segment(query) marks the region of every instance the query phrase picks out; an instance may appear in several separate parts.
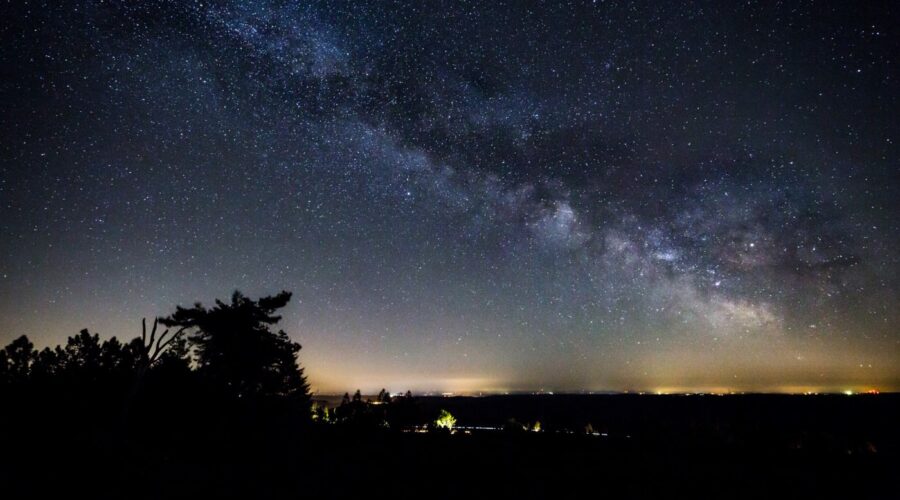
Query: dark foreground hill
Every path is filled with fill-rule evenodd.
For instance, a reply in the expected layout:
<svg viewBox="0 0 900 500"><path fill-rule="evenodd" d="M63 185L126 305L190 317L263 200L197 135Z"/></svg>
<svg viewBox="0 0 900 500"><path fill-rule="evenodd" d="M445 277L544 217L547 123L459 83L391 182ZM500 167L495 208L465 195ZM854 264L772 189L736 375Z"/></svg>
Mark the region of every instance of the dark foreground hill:
<svg viewBox="0 0 900 500"><path fill-rule="evenodd" d="M443 408L458 417L453 434L444 429L388 428L372 419L339 423L316 422L299 425L272 412L250 411L224 416L194 408L184 413L136 419L126 430L102 419L84 420L75 415L45 413L26 420L11 419L6 411L1 435L3 498L71 497L87 493L87 498L492 498L636 497L641 498L897 498L898 396L562 396L503 396L479 398L415 398L415 415L423 424Z"/></svg>

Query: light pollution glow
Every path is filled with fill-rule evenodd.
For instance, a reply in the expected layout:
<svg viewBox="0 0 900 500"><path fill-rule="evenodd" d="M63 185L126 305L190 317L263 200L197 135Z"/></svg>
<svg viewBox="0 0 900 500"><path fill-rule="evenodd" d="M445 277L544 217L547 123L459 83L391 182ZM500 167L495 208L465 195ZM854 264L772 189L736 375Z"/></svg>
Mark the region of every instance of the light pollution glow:
<svg viewBox="0 0 900 500"><path fill-rule="evenodd" d="M4 67L0 112L0 343L26 333L38 346L56 345L85 326L105 337L132 338L142 317L170 314L175 306L226 298L237 288L252 298L287 290L294 294L280 326L304 346L300 358L316 391L342 393L353 389L461 393L524 391L832 392L900 389L900 203L896 37L877 10L846 3L779 6L774 4L590 3L549 2L540 9L522 3L452 2L434 10L419 2L98 2L77 0L35 9L26 2L6 2L0 67Z"/></svg>

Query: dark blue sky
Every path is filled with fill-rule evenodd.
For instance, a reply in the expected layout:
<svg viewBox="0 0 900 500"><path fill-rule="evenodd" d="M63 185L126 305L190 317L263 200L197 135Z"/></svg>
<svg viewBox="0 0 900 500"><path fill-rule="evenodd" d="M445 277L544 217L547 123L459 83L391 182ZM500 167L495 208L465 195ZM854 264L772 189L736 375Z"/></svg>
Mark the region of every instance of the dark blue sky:
<svg viewBox="0 0 900 500"><path fill-rule="evenodd" d="M315 389L466 390L778 390L900 388L898 242L898 14L892 3L622 2L19 2L1 6L0 42L0 342L26 333L40 345L56 344L85 326L106 336L132 337L142 317L169 313L177 305L228 297L235 288L254 296L290 289L295 295L281 326L305 346L301 356Z"/></svg>

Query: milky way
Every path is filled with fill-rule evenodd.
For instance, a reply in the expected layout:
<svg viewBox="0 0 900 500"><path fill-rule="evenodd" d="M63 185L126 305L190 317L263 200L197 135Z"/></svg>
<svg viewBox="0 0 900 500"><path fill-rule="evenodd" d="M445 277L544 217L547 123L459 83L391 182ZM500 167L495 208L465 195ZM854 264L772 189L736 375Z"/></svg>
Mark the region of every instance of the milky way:
<svg viewBox="0 0 900 500"><path fill-rule="evenodd" d="M228 297L235 288L253 297L286 289L295 293L281 326L305 346L300 357L318 391L373 389L468 392L518 390L900 390L898 167L898 15L893 5L736 3L516 2L20 2L3 5L0 93L0 341L27 333L38 345L56 344L85 326L105 336L133 337L142 317L169 313L177 305Z"/></svg>

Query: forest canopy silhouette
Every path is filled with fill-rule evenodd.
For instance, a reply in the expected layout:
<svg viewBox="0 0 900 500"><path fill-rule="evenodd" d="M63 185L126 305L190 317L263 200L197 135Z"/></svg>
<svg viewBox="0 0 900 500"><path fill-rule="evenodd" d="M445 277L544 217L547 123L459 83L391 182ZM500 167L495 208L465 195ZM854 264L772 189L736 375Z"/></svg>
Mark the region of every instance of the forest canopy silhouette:
<svg viewBox="0 0 900 500"><path fill-rule="evenodd" d="M73 416L82 415L94 422L105 422L115 415L124 426L136 410L162 412L168 407L203 401L204 408L219 408L218 416L239 413L245 408L258 415L262 408L289 412L302 421L310 416L309 386L297 359L301 345L291 340L283 330L272 330L282 317L274 314L289 302L292 293L285 291L253 301L236 290L228 303L218 300L209 309L198 302L190 307L178 307L171 315L154 320L149 332L146 320L142 323L142 335L123 342L114 337L104 341L86 329L68 339L65 345L38 350L26 336L20 336L0 351L0 396L10 404L11 414L31 419L33 411L62 404L62 409Z"/></svg>

